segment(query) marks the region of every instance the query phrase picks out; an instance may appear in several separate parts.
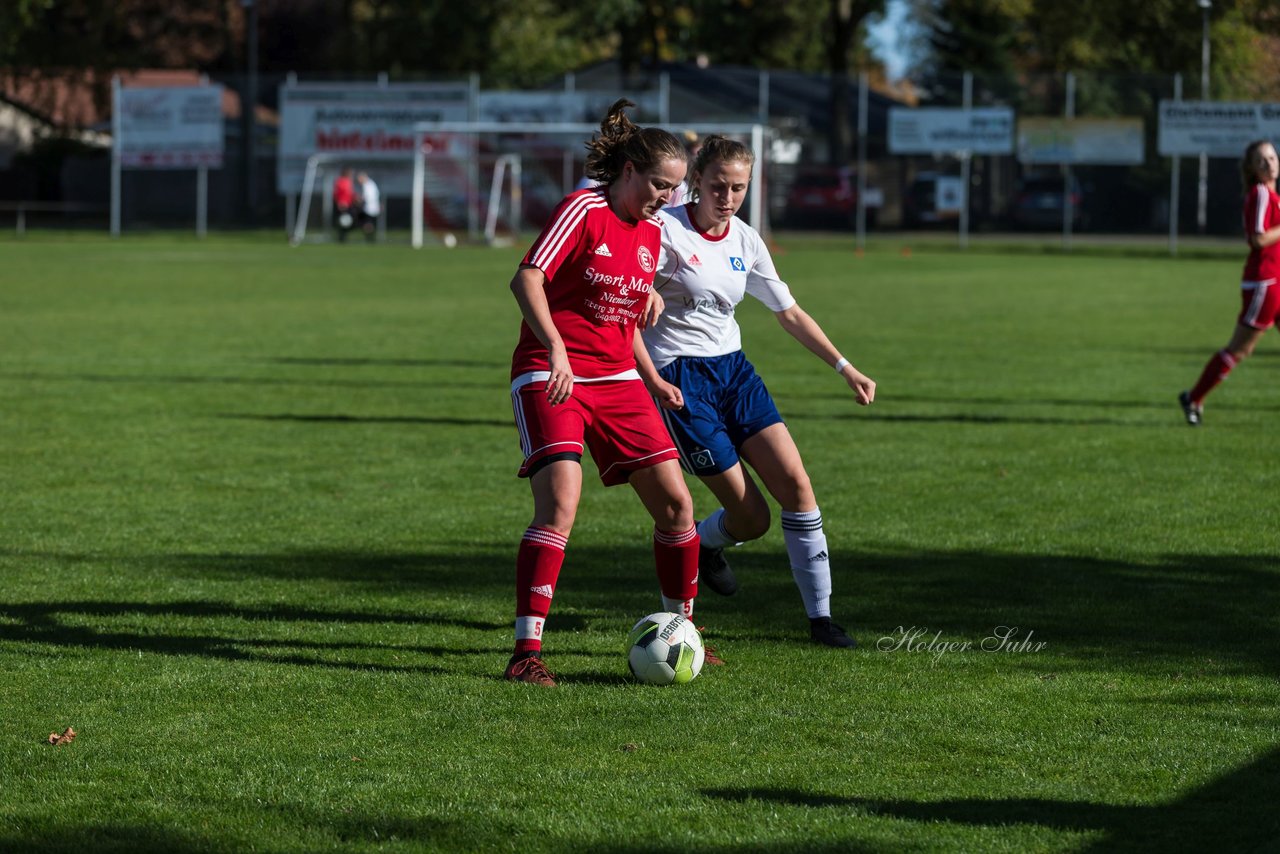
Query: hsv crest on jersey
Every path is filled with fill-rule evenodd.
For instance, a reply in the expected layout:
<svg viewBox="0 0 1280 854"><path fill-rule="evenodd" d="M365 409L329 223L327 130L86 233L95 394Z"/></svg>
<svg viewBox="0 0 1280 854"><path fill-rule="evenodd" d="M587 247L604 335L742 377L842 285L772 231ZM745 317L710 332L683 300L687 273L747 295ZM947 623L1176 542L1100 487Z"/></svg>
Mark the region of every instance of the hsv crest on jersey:
<svg viewBox="0 0 1280 854"><path fill-rule="evenodd" d="M730 261L732 269L736 271L745 271L746 268L743 260L741 257L731 256Z"/></svg>
<svg viewBox="0 0 1280 854"><path fill-rule="evenodd" d="M647 273L655 272L656 266L654 256L647 246L642 245L638 247L637 256L638 261L642 269Z"/></svg>
<svg viewBox="0 0 1280 854"><path fill-rule="evenodd" d="M612 255L606 244L602 244L594 250L594 254L599 255L605 257L612 257Z"/></svg>

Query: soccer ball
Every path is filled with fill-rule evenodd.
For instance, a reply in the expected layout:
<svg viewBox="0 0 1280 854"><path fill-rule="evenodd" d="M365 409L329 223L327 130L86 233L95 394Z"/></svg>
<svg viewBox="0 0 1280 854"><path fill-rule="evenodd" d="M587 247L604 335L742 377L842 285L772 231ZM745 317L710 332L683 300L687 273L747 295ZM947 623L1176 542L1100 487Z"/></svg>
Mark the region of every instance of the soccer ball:
<svg viewBox="0 0 1280 854"><path fill-rule="evenodd" d="M647 615L635 625L628 636L628 660L631 671L635 677L646 684L665 685L687 683L698 675L704 663L704 646L698 629L684 616L666 611Z"/></svg>
<svg viewBox="0 0 1280 854"><path fill-rule="evenodd" d="M443 240L444 245L448 248L455 248L459 242L453 233L445 233Z"/></svg>

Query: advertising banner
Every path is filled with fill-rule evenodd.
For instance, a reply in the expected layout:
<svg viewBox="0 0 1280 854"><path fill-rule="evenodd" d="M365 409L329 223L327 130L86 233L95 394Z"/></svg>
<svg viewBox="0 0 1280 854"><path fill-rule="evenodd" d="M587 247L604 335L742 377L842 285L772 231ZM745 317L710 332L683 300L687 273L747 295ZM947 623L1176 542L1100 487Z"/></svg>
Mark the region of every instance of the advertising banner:
<svg viewBox="0 0 1280 854"><path fill-rule="evenodd" d="M118 130L116 141L122 167L138 169L194 169L198 167L221 168L224 150L224 134L222 110L223 89L219 86L194 87L118 88L117 118Z"/></svg>
<svg viewBox="0 0 1280 854"><path fill-rule="evenodd" d="M895 154L935 154L951 152L967 152L971 154L1011 154L1014 150L1014 110L1006 107L968 109L954 108L910 108L892 107L889 111L889 151Z"/></svg>
<svg viewBox="0 0 1280 854"><path fill-rule="evenodd" d="M1204 153L1212 157L1239 158L1248 144L1257 139L1280 140L1280 104L1161 100L1159 108L1158 151L1163 156L1197 156Z"/></svg>
<svg viewBox="0 0 1280 854"><path fill-rule="evenodd" d="M1039 117L1019 119L1018 124L1017 160L1026 165L1047 164L1138 165L1144 162L1144 130L1141 118L1092 119Z"/></svg>
<svg viewBox="0 0 1280 854"><path fill-rule="evenodd" d="M465 83L362 84L358 83L308 84L287 85L280 88L280 126L278 150L277 186L280 193L298 193L301 189L308 157L318 153L350 156L354 162L382 159L406 162L412 159L414 140L413 126L420 121L466 121L469 117L469 86ZM424 142L441 150L461 146L463 142L445 137ZM395 191L396 187L383 187L384 191Z"/></svg>

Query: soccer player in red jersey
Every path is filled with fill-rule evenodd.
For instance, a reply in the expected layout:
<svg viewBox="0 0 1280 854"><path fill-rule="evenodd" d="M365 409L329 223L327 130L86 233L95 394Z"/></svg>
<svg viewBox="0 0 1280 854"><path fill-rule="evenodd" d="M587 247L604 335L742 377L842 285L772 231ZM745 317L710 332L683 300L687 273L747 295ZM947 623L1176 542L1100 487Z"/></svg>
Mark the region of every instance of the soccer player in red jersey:
<svg viewBox="0 0 1280 854"><path fill-rule="evenodd" d="M1248 144L1241 162L1241 170L1246 196L1243 215L1245 236L1251 250L1244 267L1241 286L1243 307L1234 332L1226 347L1211 356L1195 385L1178 396L1187 424L1198 426L1202 423L1204 399L1211 390L1224 380L1236 365L1251 354L1264 333L1274 325L1280 312L1280 227L1280 197L1277 193L1277 179L1280 174L1280 164L1275 147L1269 141L1259 140Z"/></svg>
<svg viewBox="0 0 1280 854"><path fill-rule="evenodd" d="M335 207L339 241L344 242L348 234L355 224L354 217L356 210L356 196L352 168L344 167L333 183L333 201Z"/></svg>
<svg viewBox="0 0 1280 854"><path fill-rule="evenodd" d="M653 548L664 610L691 615L697 588L698 548L692 501L679 466L677 451L636 368L636 351L644 352L636 330L651 320L650 299L660 248L660 226L655 218L685 174L687 163L681 141L662 129L637 127L624 113L630 102L622 99L609 108L598 137L588 143L587 174L601 185L573 192L561 202L523 260L510 285L524 317L512 365L511 400L524 458L518 474L530 480L535 510L517 553L515 649L504 674L507 679L553 687L555 680L541 660L542 634L581 494L583 448L589 448L605 486L630 483L654 521Z"/></svg>

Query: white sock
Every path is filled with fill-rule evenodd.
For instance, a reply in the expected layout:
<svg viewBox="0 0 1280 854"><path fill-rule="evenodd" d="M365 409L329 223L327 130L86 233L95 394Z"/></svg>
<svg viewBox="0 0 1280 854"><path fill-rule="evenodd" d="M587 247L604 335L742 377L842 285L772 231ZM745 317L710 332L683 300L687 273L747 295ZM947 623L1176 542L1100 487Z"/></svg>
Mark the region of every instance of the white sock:
<svg viewBox="0 0 1280 854"><path fill-rule="evenodd" d="M672 599L662 595L663 611L682 615L692 620L694 600L692 599L686 600Z"/></svg>
<svg viewBox="0 0 1280 854"><path fill-rule="evenodd" d="M726 530L724 526L725 511L722 507L697 524L701 546L710 549L720 549L728 547L742 545L739 541L735 540Z"/></svg>
<svg viewBox="0 0 1280 854"><path fill-rule="evenodd" d="M781 523L794 579L802 598L809 618L830 617L830 597L832 588L829 558L820 509L804 512L781 511Z"/></svg>

